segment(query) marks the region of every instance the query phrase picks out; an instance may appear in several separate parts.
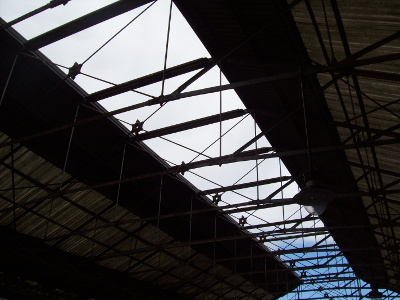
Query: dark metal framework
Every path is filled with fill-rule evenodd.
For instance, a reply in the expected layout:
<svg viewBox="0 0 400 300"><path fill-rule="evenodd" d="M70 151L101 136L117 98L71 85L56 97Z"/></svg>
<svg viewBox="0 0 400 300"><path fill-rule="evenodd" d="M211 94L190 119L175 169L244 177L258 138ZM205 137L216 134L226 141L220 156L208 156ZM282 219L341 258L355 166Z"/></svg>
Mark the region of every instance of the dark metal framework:
<svg viewBox="0 0 400 300"><path fill-rule="evenodd" d="M247 3L235 1L173 1L210 52L211 58L202 58L166 69L167 50L163 70L92 93L87 95L72 80L77 76L91 76L81 72L82 64L77 63L64 73L37 50L99 23L146 4L150 7L157 1L133 1L121 0L26 41L10 27L36 13L69 2L53 0L45 6L16 20L2 23L1 33L2 45L0 119L1 138L0 145L1 184L0 199L2 254L0 273L2 297L26 294L39 298L114 297L154 298L158 297L275 299L284 296L288 299L363 299L373 286L382 290L384 299L395 299L400 294L400 212L399 126L398 69L400 56L399 31L384 28L382 35L373 35L368 43L358 37L357 22L366 22L355 17L355 26L347 28L343 15L350 19L352 11L339 1L295 0L287 3L278 1ZM260 128L260 133L248 137L248 142L228 155L214 157L182 145L203 158L178 165L169 165L148 148L142 141L230 120L251 116ZM232 89L236 91L246 107L145 132L142 128L147 119L130 124L131 130L126 129L114 117L119 114L158 104L161 109L170 102ZM297 205L292 198L277 197L293 182L304 188L310 156L324 181L335 189L336 198L319 218L306 214L302 208L274 223L259 218L249 223L255 211L260 212ZM256 161L257 180L204 190L195 189L182 175L200 168L244 162ZM141 92L140 88L193 71L198 72L171 93L155 97ZM148 96L149 100L107 112L95 102L129 91ZM216 65L231 83L185 92L187 87ZM292 176L275 175L265 179L258 178L258 166L263 161L276 158L285 163ZM303 105L295 100L300 98L300 80L303 87L310 133L304 134ZM258 188L267 185L277 187L266 197L259 199ZM228 192L243 196L241 202L231 203L221 196ZM271 147L248 148L263 137L270 139ZM250 188L257 189L257 200L244 196L239 191ZM45 106L59 97L61 109ZM362 11L364 1L355 1L354 5ZM133 192L138 193L135 204L129 200ZM390 18L386 11L389 7L382 7L382 17ZM276 38L276 46L266 45L266 41ZM400 7L392 1L393 10L400 13ZM269 96L269 103L258 101ZM40 75L32 80L34 70ZM385 94L378 95L384 86ZM93 132L101 127L101 134ZM276 55L276 61L267 57ZM24 99L31 93L33 99Z"/></svg>

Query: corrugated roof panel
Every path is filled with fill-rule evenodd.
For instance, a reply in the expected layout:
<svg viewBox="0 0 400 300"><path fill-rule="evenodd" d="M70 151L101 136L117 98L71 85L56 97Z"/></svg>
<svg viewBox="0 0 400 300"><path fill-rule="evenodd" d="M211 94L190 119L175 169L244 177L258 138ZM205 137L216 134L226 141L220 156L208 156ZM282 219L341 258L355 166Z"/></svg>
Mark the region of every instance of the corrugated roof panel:
<svg viewBox="0 0 400 300"><path fill-rule="evenodd" d="M101 228L97 230L96 231L96 240L98 240L105 245L109 246L113 246L116 245L114 250L128 249L129 247L129 239L124 239L126 237L126 233L113 227L109 227L105 228ZM125 242L119 243L123 238Z"/></svg>
<svg viewBox="0 0 400 300"><path fill-rule="evenodd" d="M334 121L341 122L347 122L343 109L347 111L351 125L337 127L341 141L348 139L348 145L354 142L349 138L352 131L356 134L354 138L359 142L378 135L377 141L398 138L398 128L391 132L385 133L385 131L399 124L400 108L398 103L400 86L394 77L390 81L390 73L397 74L400 67L400 60L393 61L363 66L355 69L386 73L382 75L376 72L368 74L377 78L363 76L362 71L356 78L361 91L363 108L360 104L356 91L354 87L355 83L351 74L343 77L337 83L341 95L343 99L344 107L340 104L337 90L332 86L325 90L324 94ZM338 7L351 54L355 53L397 32L400 27L400 4L396 1L391 0L379 1L365 1L357 0L351 1L337 0ZM365 164L366 176L362 167L351 166L355 179L362 178L358 182L359 189L366 192L380 189L380 179L384 186L389 186L398 179L395 174L400 174L400 155L397 150L398 144L393 145L375 146L373 152L369 147L345 151L348 161L360 165ZM336 20L333 7L328 1L311 0L310 4L330 60L332 56L332 50L337 61L343 60L346 56ZM322 65L329 63L325 59L305 3L303 2L292 10L297 25L308 53L311 59ZM385 205L384 194L379 197L373 197L378 204L372 205L371 197L363 197L365 207L370 207L367 212L372 215L369 219L372 226L381 224L380 218L387 219L395 212L392 202ZM400 40L396 39L364 55L361 59L396 53L400 52ZM399 238L398 232L393 237L393 231L384 230L384 236L374 234L378 244L382 243L386 248L395 238ZM333 76L326 74L318 74L320 85L325 84L331 80ZM398 199L398 194L386 196L391 200ZM378 167L382 169L382 174L370 170ZM384 248L381 253L384 258L389 252ZM388 269L389 276L393 276L393 272ZM370 134L366 127L372 128ZM395 281L391 278L390 282L394 285ZM379 79L379 75L388 77ZM362 118L362 111L367 112ZM394 256L395 262L400 257ZM386 134L379 137L381 132Z"/></svg>
<svg viewBox="0 0 400 300"><path fill-rule="evenodd" d="M99 261L98 264L106 267L111 269L118 270L122 272L126 270L128 268L129 264L130 261L128 257L119 257L117 258L112 258Z"/></svg>
<svg viewBox="0 0 400 300"><path fill-rule="evenodd" d="M35 214L26 214L17 224L17 225L16 229L20 232L26 234L40 238L42 238L45 236L46 226L48 222L40 216L39 216Z"/></svg>
<svg viewBox="0 0 400 300"><path fill-rule="evenodd" d="M100 213L102 211L111 205L113 202L97 192L92 190L86 191L73 193L68 195L68 198L77 203L83 206L92 212L96 214ZM77 188L86 187L83 183L78 182L71 184L70 188L73 189Z"/></svg>
<svg viewBox="0 0 400 300"><path fill-rule="evenodd" d="M106 209L116 200L112 191L108 194L111 200L106 200L98 194L89 191L85 193L69 194L69 198L84 206L83 210L60 198L47 200L35 208L45 215L47 211L49 215L62 225L67 225L69 229L64 229L52 223L48 226L42 225L36 229L38 233L42 233L44 227L51 238L67 230L88 230L87 239L74 235L63 240L61 244L53 243L62 249L84 256L114 253L132 249L132 240L129 236L129 231L135 230L138 226L123 224L123 231L115 227L109 227L92 230L94 225L93 215ZM212 1L204 1L199 12L213 26L212 30L203 32L203 37L215 35L207 40L214 56L219 55L259 27L270 17L274 15L279 2L274 7L270 2L260 1L247 5L243 2L224 2L219 6ZM296 67L309 57L302 55L301 51L292 51L291 46L300 44L289 38L283 20L278 20L277 25L266 28L264 32L268 39L256 39L244 47L243 53L261 60L262 66L256 64L252 67L243 65L237 70L231 71L236 68L234 60L228 63L226 69L232 80L262 76L276 71L272 61L281 65L279 71L284 71L287 66ZM301 105L298 78L284 82L258 85L250 89L237 89L246 101L257 103L256 108L266 114L277 115L267 119L266 125L275 124L275 118L281 117L279 113L271 112L268 108L282 108L282 116L292 109ZM373 34L361 36L357 31L370 25L365 19L365 11L374 11L374 3L360 13L356 8L360 5L359 1L339 1L339 6L343 13L343 21L348 32L351 51L355 51L361 46L371 43ZM175 248L165 251L158 252L148 251L153 254L150 258L146 252L136 254L135 258L144 257L144 261L132 268L132 274L147 274L139 278L154 279L157 274L149 272L149 265L163 269L171 268L176 262L173 256L185 256L185 248ZM314 61L325 64L303 1L294 9L293 13L298 24L309 54ZM336 59L341 60L345 55L332 11L328 9L327 14L330 37L329 38L320 1L311 1L325 41L328 46L331 38ZM59 182L60 170L47 165L38 160L33 166L25 165L29 158L20 156L21 168L34 178L42 178L42 184ZM285 133L286 144L301 148L305 146L302 120L299 115L279 125L279 129ZM133 246L140 251L151 245L162 243L171 243L175 238L159 230L154 223L137 233L142 240ZM221 293L231 297L246 296L246 291L254 291L254 285L228 269L222 268L221 272L233 286L239 285L243 291L229 291L231 287L221 285ZM368 115L372 129L385 129L395 123L386 112L375 110L376 103L365 101L365 109L372 112ZM385 94L385 100L391 99L390 90L393 86L388 82L382 82L378 85L369 80L360 79L360 86L366 94L376 96L372 93ZM344 121L345 118L337 96L337 91L331 86L324 94L334 121ZM380 16L374 16L372 23L381 33L397 22L393 16L397 11L380 10ZM211 260L203 260L195 258L190 259L194 279L199 280L203 286L212 285L212 279L206 283L207 277L194 269L209 269L213 267ZM125 221L136 216L129 213L122 206L112 207L96 218L104 218L110 221ZM100 264L119 270L130 267L130 258L125 256L99 261ZM396 152L389 148L377 148L376 153L382 166L387 167L395 160ZM353 92L349 97L347 86L340 80L339 85L347 111L352 112L352 102L356 96ZM159 277L159 283L166 285L177 282L172 276L183 266L178 265L174 272L170 275ZM319 110L311 111L316 122L313 129L324 125L325 118L318 116ZM355 150L346 150L348 161L360 162ZM362 162L372 162L375 158L371 152L361 152ZM197 288L189 285L183 294L199 297L205 296L197 294L193 295ZM338 131L341 140L347 139L351 131L344 128ZM115 247L109 251L99 252L98 244ZM366 177L359 182L359 188L367 190L366 180L370 178ZM305 169L302 165L295 164L293 170L303 173ZM381 64L377 69L388 70L394 65ZM306 89L306 98L311 94L318 85L314 86ZM382 175L383 184L390 184L391 177ZM89 145L85 150L93 146L94 153L101 152L103 148ZM354 174L356 178L362 174L362 170L354 168ZM321 77L321 82L329 80L329 76ZM361 108L355 108L355 114L360 115ZM264 9L254 9L254 5L261 5ZM128 197L125 204L128 208L131 204ZM300 100L295 103L287 100L292 98ZM25 154L35 158L35 154L26 152ZM314 100L313 105L325 104ZM286 67L283 58L290 60ZM323 137L316 135L316 143ZM115 175L112 170L107 170L108 174ZM276 139L282 139L282 135L277 134ZM75 219L83 219L86 223L79 222ZM105 164L112 169L116 165ZM45 107L47 112L51 112L50 107ZM286 146L285 142L275 144ZM360 120L360 125L368 125ZM144 200L149 195L144 193ZM383 14L390 15L386 19ZM384 215L384 210L378 210ZM383 104L383 97L379 101ZM372 224L377 221L371 219ZM264 100L267 94L269 99ZM388 27L384 22L390 23ZM376 241L381 241L379 236ZM381 253L386 255L386 250ZM91 211L82 212L87 209Z"/></svg>

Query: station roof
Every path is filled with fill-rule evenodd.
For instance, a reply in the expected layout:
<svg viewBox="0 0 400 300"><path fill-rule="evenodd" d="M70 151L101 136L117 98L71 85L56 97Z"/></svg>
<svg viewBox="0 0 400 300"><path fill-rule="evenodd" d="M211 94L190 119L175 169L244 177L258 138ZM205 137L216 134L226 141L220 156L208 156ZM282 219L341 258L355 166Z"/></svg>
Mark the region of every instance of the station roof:
<svg viewBox="0 0 400 300"><path fill-rule="evenodd" d="M98 298L125 298L132 295L145 299L171 295L193 298L199 293L215 298L222 296L230 298L234 295L271 298L285 294L300 284L300 278L256 239L224 213L180 175L180 168L171 168L143 143L133 141L130 131L111 118L105 118L106 111L96 103L81 105L77 114L77 105L85 102L86 93L70 79L66 79L61 71L43 62L46 58L37 51L21 54L15 66L1 110L2 150L2 190L6 190L1 207L4 240L9 240L2 256L2 271L9 276L22 276L48 286L56 286L77 294ZM3 62L2 69L7 69L13 64L13 53L23 48L24 39L11 29L1 32ZM76 113L80 121L96 118L100 120L74 127L73 139L69 145L71 129L63 125L71 123ZM30 188L15 190L7 189L13 177L16 185ZM115 277L114 283L102 284L107 277ZM121 156L124 152L124 168L121 174ZM67 148L69 160L63 173ZM93 278L86 284L82 284L82 278ZM236 256L248 258L238 262ZM6 80L8 74L2 73L2 80ZM4 162L12 157L12 164ZM121 184L114 183L122 178Z"/></svg>
<svg viewBox="0 0 400 300"><path fill-rule="evenodd" d="M292 1L287 3L280 1L200 1L188 4L184 1L174 1L214 58L226 57L221 62L223 72L230 82L243 82L265 78L263 83L236 88L237 92L248 109L254 112L257 123L273 146L283 152L307 149L307 138L305 134L301 81L302 74L308 124L308 137L311 147L314 172L318 173L319 180L342 197L329 204L321 219L326 226L333 228L343 227L343 230L332 230L332 234L357 275L364 280L399 291L399 255L398 251L399 231L395 216L399 208L398 190L385 191L398 184L397 180L399 156L397 152L399 115L398 81L399 59L399 6L392 1L377 2L365 1L331 1L327 18L330 25L329 36L324 21L324 9L319 1ZM309 158L304 154L281 157L288 169L301 187L305 187L304 176L309 170ZM379 189L377 195L360 196L360 191L371 193ZM362 150L354 145L368 145ZM334 49L329 52L329 42ZM346 145L351 149L341 150Z"/></svg>
<svg viewBox="0 0 400 300"><path fill-rule="evenodd" d="M7 87L0 109L2 184L2 236L9 241L1 256L4 276L22 276L49 286L63 282L62 288L80 294L106 298L116 287L121 298L134 294L146 299L150 290L154 296L195 298L199 293L215 298L249 297L274 299L294 290L303 280L277 256L285 251L272 252L180 175L193 167L231 162L242 157L262 155L243 149L231 156L194 164L171 167L95 102L100 99L160 80L158 73L89 95L51 63L37 49L90 26L151 1L119 1L79 21L74 21L27 41L11 28L1 31L1 84ZM176 5L211 55L211 59L201 59L169 71L171 77L181 72L218 65L272 146L274 156L280 157L300 187L305 188L305 177L310 171L310 163L319 181L337 195L320 217L357 277L378 287L400 292L399 229L399 124L399 38L400 8L396 1L331 1L327 3L316 1L188 1L174 0ZM146 105L161 104L179 99L184 93L181 89L170 95L150 100ZM10 178L21 186L33 186L29 189L9 189ZM115 282L102 285L103 289L94 291L109 276L117 276ZM38 258L47 267L39 274L34 263ZM82 287L80 279L100 274ZM121 153L125 159L121 168ZM27 249L20 245L33 245Z"/></svg>

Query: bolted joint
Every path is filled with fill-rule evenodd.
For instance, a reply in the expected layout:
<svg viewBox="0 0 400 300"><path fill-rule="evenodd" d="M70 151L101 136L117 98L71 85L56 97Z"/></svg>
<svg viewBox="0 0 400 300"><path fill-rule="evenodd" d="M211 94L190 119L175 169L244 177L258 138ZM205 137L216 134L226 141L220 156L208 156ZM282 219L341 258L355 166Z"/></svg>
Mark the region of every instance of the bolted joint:
<svg viewBox="0 0 400 300"><path fill-rule="evenodd" d="M139 122L141 121L137 120L136 121L133 125L132 123L132 128L130 133L136 135L138 135L140 131L144 130L143 129L143 126L144 122Z"/></svg>
<svg viewBox="0 0 400 300"><path fill-rule="evenodd" d="M383 294L382 293L378 291L378 287L374 284L371 284L371 292L369 292L366 296L366 298L371 299L382 299Z"/></svg>
<svg viewBox="0 0 400 300"><path fill-rule="evenodd" d="M182 161L180 171L181 175L185 175L184 174L186 170L185 166L187 165L183 162L185 161Z"/></svg>
<svg viewBox="0 0 400 300"><path fill-rule="evenodd" d="M49 5L49 8L53 8L58 6L62 4L63 5L65 6L70 0L51 0L48 5Z"/></svg>
<svg viewBox="0 0 400 300"><path fill-rule="evenodd" d="M246 218L242 215L239 219L239 224L240 226L244 226L247 222L247 218Z"/></svg>
<svg viewBox="0 0 400 300"><path fill-rule="evenodd" d="M217 194L219 193L216 194L212 196L212 203L218 205L218 204L221 200L221 194Z"/></svg>
<svg viewBox="0 0 400 300"><path fill-rule="evenodd" d="M164 106L167 102L180 99L181 95L180 92L175 92L171 94L163 96L163 95L159 97L159 102L160 106Z"/></svg>
<svg viewBox="0 0 400 300"><path fill-rule="evenodd" d="M69 71L67 75L68 78L72 78L74 80L77 75L81 73L81 70L82 64L77 64L79 63L75 62L72 67L69 68Z"/></svg>

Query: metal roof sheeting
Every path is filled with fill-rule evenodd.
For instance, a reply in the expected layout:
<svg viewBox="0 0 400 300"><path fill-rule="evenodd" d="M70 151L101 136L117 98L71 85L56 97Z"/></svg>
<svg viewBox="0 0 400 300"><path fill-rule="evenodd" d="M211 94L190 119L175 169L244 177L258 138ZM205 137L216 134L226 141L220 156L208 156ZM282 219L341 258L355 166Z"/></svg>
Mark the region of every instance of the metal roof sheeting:
<svg viewBox="0 0 400 300"><path fill-rule="evenodd" d="M379 141L391 138L398 139L399 135L400 108L399 101L400 84L397 78L400 67L400 59L388 62L371 64L352 70L338 81L337 89L333 86L323 92L334 121L339 122L338 131L341 141L347 143L364 141L372 138ZM398 34L400 26L400 5L398 1L359 1L337 1L350 53L354 54L392 35ZM396 216L400 208L400 194L389 192L386 196L384 191L375 196L362 197L363 203L372 225L380 225L373 231L379 247L387 278L386 284L393 290L400 291L400 264L398 248L400 238ZM400 172L400 155L397 144L346 150L346 154L359 190L372 193L376 190L395 190L399 188L398 179ZM330 60L325 59L305 2L298 5L292 12L306 48L312 60L322 65L328 65L333 58L337 61L346 59L346 53L333 8L329 1L309 1ZM360 58L368 58L391 54L400 53L400 39L397 38L365 54ZM321 85L332 79L331 75L322 74L318 77ZM385 281L375 279L383 286ZM370 73L364 72L358 70L373 71ZM374 281L373 277L368 281Z"/></svg>
<svg viewBox="0 0 400 300"><path fill-rule="evenodd" d="M1 225L16 229L15 236L22 240L36 237L31 241L45 252L53 249L68 261L77 261L84 265L86 273L101 266L104 273L117 271L121 273L116 277L125 277L115 288L123 295L125 290L121 285L127 280L129 285L137 286L137 277L151 293L161 293L159 287L167 293L172 292L183 292L178 296L197 297L199 288L206 297L217 298L226 293L258 297L259 285L266 285L257 278L263 277L271 287L261 288L264 294L273 293L281 296L301 282L293 271L284 268L278 277L270 274L251 277L248 273L249 264L240 264L236 269L236 263L231 261L217 262L223 266L221 273L213 273L213 253L208 241L215 235L223 240L215 243L217 253L223 257L233 255L236 248L246 256L251 246L253 253L263 257L262 264L254 264L253 271L285 267L267 249L250 236L230 218L215 210L207 198L195 195L196 191L184 178L174 174L163 177L163 188L160 194L160 176L155 176L138 180L126 180L135 176L164 170L169 166L141 143L126 147L125 160L126 167L121 174L126 182L119 185L102 183L114 180L120 176L122 150L129 135L128 131L111 118L104 118L99 122L81 125L74 133L70 147L68 142L71 131L56 129L59 133L45 135L20 144L14 139L40 131L44 131L69 122L76 112L76 103L84 100L84 93L73 81L65 79L59 70L41 61L47 59L38 52L30 52L39 59L23 55L19 59L0 111L0 127L2 131L3 144L12 141L8 136L13 136L13 153L8 146L0 148L0 157L4 157L3 167L12 159L14 164L14 173L9 170L4 173L6 196L12 199L12 185L19 194L15 197L18 207L14 216L14 201L0 200L3 215ZM2 41L0 50L4 58L19 47L24 39L11 29L0 31ZM79 118L92 117L105 112L98 104L79 108ZM57 278L53 273L57 270L46 269L47 277L37 279L47 281L64 276L77 266L71 262L65 272L59 273ZM190 208L192 201L194 210L211 209L209 213L191 217L187 214L179 215ZM78 278L68 278L67 282L60 281L62 286L70 288L74 286L84 289ZM160 214L177 214L158 223L154 217ZM224 236L241 236L237 243L231 239L224 241ZM1 60L3 70L8 69L9 59ZM278 279L283 276L291 280L288 286ZM25 276L36 278L33 267ZM88 292L102 294L88 284ZM22 250L14 255L25 255L27 260L32 253L21 254ZM69 149L68 160L65 164L65 149ZM190 256L179 250L187 250L190 245ZM32 188L18 190L19 187L28 185ZM211 286L220 284L221 288L213 290ZM8 76L2 71L0 81ZM5 231L3 235L12 236L12 232ZM126 278L131 273L132 282ZM9 180L14 174L15 182ZM26 81L22 88L19 84ZM201 242L192 244L192 240ZM4 267L8 262L2 261Z"/></svg>
<svg viewBox="0 0 400 300"><path fill-rule="evenodd" d="M98 267L123 277L128 274L135 291L139 288L136 279L153 286L191 298L247 297L272 299L296 288L301 282L300 278L246 231L217 209L193 216L185 213L192 209L203 210L215 208L206 197L197 197L196 190L178 174L164 172L169 166L140 142L125 148L130 133L111 118L100 118L94 123L86 123L74 132L72 143L68 145L69 131L57 126L70 123L75 113L76 105L85 100L85 93L53 66L40 60L47 59L38 52L28 52L36 57L20 56L7 90L0 122L2 132L0 157L4 157L0 177L7 183L0 184L4 196L0 202L0 209L3 213L1 234L11 240L28 242L48 254L52 248L67 261L78 261L91 270ZM396 147L399 141L399 41L400 5L394 1L278 1L179 1L174 1L215 60L223 56L221 69L231 83L290 73L288 78L241 86L236 91L278 154L306 148L307 142L311 140L311 148L325 147L334 151L313 153L314 165L324 182L341 196L330 203L321 218L345 255L357 276L370 283L400 292L399 232L398 227L400 158ZM2 30L2 70L9 70L16 51L26 42L12 30ZM281 158L301 188L306 184L303 175L309 171L307 155L285 155ZM95 118L105 112L98 104L80 107L79 118ZM305 96L310 124L309 136L305 135L302 92ZM166 220L154 217L161 214L173 214ZM373 44L385 38L393 40L382 45ZM26 255L25 250L17 247L17 257ZM127 167L121 171L121 152ZM5 83L8 74L3 71L0 80ZM237 261L236 252L248 258ZM65 150L68 146L70 152L65 165ZM215 265L216 253L223 259ZM29 134L44 133L32 139ZM11 142L9 137L19 140L24 143ZM77 25L66 25L71 31ZM64 185L59 192L61 177ZM363 59L361 66L353 67Z"/></svg>
<svg viewBox="0 0 400 300"><path fill-rule="evenodd" d="M25 202L50 195L44 188L33 186L31 182L14 173L17 194L15 204L22 206L15 210L17 221L14 225L14 206L12 201L5 202L4 198L12 198L8 180L2 180L1 190L9 189L0 203L2 211L1 226L15 226L17 232L43 239L48 244L56 248L78 256L90 258L115 252L128 251L147 247L152 244L171 242L175 240L153 225L131 221L139 218L122 207L113 205L111 209L100 215L102 220L95 218L98 213L110 206L112 202L97 192L92 190L71 195L72 202L68 202L61 198L50 198L37 205L24 206ZM251 294L254 289L253 284L239 276L235 276L232 271L217 264L214 269L214 263L205 256L188 247L178 247L159 252L145 252L136 254L132 257L122 256L98 260L98 264L122 272L128 272L134 278L150 282L155 282L159 285L171 290L178 288L178 292L191 297L204 297L196 294L197 287L200 283L203 290L207 290L216 284L221 286L210 294L211 299L218 298L220 293L228 291L235 285L245 285L241 288ZM14 168L20 172L31 170L29 177L31 181L38 181L45 180L44 185L53 184L55 191L58 187L62 171L22 146L18 151L13 154ZM8 179L12 171L6 168L3 162L1 175ZM117 221L125 224L121 225L122 231L104 221L112 222ZM10 148L1 148L0 157L6 156ZM127 232L136 232L141 241L129 236ZM218 276L226 277L227 273L231 276L225 279L225 283L219 283ZM84 184L73 182L72 187L82 187ZM72 177L68 174L63 174L66 180ZM7 137L3 132L2 139L6 142ZM83 210L73 204L82 205ZM183 261L190 258L189 264ZM243 294L237 290L238 295ZM217 277L212 276L213 272ZM49 221L45 220L48 216Z"/></svg>

